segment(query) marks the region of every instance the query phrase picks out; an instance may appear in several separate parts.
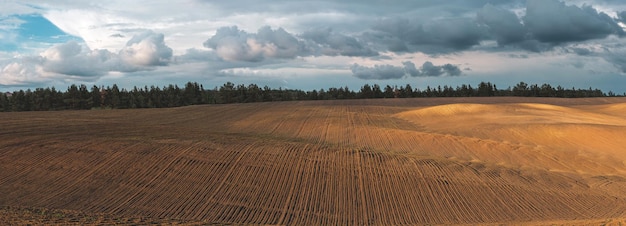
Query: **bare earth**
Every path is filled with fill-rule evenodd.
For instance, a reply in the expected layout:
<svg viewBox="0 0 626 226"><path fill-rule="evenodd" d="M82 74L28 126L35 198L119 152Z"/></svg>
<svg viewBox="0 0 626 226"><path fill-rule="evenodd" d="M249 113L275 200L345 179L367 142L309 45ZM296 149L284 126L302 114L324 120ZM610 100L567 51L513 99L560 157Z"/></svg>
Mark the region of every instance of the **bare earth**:
<svg viewBox="0 0 626 226"><path fill-rule="evenodd" d="M200 106L160 109L0 113L0 224L281 224L304 225L493 224L626 224L626 98L561 99L497 97L285 102Z"/></svg>

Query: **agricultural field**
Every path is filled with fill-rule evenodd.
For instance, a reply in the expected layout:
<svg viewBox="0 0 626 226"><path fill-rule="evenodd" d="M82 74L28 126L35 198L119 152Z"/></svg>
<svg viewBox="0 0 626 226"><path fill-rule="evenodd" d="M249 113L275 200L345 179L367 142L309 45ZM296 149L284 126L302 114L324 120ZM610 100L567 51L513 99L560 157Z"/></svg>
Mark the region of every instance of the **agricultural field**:
<svg viewBox="0 0 626 226"><path fill-rule="evenodd" d="M164 109L107 110L0 113L0 222L12 224L253 224L326 225L475 224L626 224L626 98L571 99L496 97L492 98L433 98L284 102L194 106Z"/></svg>

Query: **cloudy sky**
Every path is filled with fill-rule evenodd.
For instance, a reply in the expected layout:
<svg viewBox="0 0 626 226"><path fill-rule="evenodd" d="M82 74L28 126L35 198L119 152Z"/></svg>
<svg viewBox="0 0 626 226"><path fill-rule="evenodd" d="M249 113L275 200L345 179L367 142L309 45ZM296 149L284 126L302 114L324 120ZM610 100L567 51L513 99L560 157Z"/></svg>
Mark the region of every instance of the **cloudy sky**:
<svg viewBox="0 0 626 226"><path fill-rule="evenodd" d="M136 86L178 84L196 81L210 88L229 82L306 90L345 86L358 90L363 84L427 86L473 84L488 80L503 89L521 82L558 85L580 88L592 87L620 93L626 92L626 0L493 0L321 0L317 1L295 0L258 1L254 0L181 0L177 1L149 0L72 1L68 0L7 0L0 2L0 91L53 86L62 90L71 84Z"/></svg>

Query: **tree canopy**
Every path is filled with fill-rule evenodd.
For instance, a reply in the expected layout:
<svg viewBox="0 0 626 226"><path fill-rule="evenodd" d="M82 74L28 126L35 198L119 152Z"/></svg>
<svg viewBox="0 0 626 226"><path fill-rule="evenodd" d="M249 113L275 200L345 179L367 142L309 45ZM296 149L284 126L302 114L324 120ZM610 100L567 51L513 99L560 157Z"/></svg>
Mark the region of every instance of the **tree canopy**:
<svg viewBox="0 0 626 226"><path fill-rule="evenodd" d="M548 84L539 85L520 82L512 88L502 89L497 89L496 85L489 82L482 82L475 88L470 85L463 85L455 87L447 86L428 87L422 90L413 88L410 84L403 86L393 86L387 85L381 88L377 83L372 85L366 84L356 91L344 87L305 91L294 89L273 89L266 86L261 88L255 84L246 85L242 84L238 85L229 82L213 89L206 89L196 82L187 82L183 88L173 84L163 87L152 86L136 87L129 90L120 88L116 85L104 87L94 86L90 88L84 85L70 85L66 91L60 91L54 88L38 88L34 90L21 90L10 93L0 93L0 111L38 111L61 110L104 109L150 108L161 108L203 104L217 104L307 100L361 99L384 98L454 97L511 96L538 97L552 97L571 98L617 96L613 92L605 93L598 89L579 89L573 88L567 89L560 86L554 87Z"/></svg>

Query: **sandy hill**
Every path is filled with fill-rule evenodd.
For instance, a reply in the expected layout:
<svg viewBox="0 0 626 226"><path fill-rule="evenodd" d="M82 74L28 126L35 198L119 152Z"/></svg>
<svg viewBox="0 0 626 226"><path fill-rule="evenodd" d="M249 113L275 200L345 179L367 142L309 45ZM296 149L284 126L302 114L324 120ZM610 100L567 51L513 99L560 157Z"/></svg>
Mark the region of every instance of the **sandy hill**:
<svg viewBox="0 0 626 226"><path fill-rule="evenodd" d="M573 99L500 97L496 98L446 98L288 102L200 106L160 109L7 113L0 114L0 220L12 224L114 224L174 223L203 224L212 223L322 225L479 224L614 224L625 223L626 213L626 98Z"/></svg>

